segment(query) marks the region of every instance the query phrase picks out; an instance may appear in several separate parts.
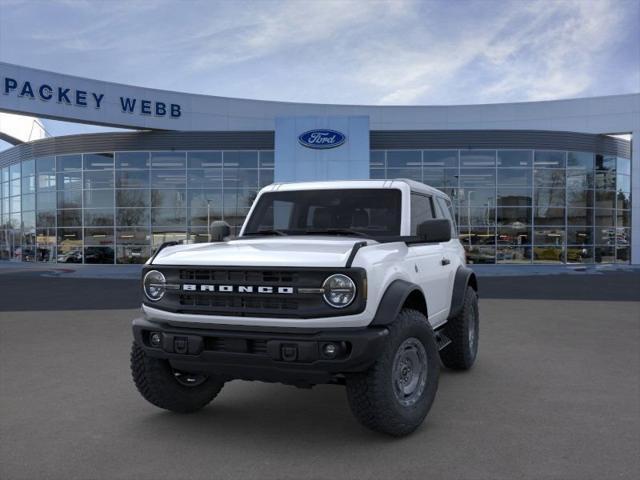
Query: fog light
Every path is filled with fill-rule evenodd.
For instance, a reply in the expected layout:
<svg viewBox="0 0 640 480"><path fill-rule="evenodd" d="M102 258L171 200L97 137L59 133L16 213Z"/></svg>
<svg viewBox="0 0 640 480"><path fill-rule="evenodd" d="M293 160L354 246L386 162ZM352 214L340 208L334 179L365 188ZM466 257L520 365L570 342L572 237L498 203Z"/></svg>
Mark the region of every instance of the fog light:
<svg viewBox="0 0 640 480"><path fill-rule="evenodd" d="M156 332L155 332L150 335L150 344L154 347L160 347L162 342L162 338L160 333Z"/></svg>
<svg viewBox="0 0 640 480"><path fill-rule="evenodd" d="M324 355L330 358L331 358L335 357L338 351L338 349L336 345L332 343L329 343L324 345L323 350Z"/></svg>

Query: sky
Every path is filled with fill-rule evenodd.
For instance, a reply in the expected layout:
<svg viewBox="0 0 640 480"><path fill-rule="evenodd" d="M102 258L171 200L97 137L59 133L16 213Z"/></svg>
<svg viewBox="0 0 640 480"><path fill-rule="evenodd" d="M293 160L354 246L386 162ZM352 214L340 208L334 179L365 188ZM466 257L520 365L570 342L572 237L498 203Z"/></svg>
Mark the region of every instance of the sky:
<svg viewBox="0 0 640 480"><path fill-rule="evenodd" d="M0 0L0 61L81 76L162 89L223 96L299 102L386 105L445 105L547 100L640 92L640 0L495 0L422 0L355 1L343 0L246 1L108 0ZM107 129L46 121L47 130L54 135Z"/></svg>

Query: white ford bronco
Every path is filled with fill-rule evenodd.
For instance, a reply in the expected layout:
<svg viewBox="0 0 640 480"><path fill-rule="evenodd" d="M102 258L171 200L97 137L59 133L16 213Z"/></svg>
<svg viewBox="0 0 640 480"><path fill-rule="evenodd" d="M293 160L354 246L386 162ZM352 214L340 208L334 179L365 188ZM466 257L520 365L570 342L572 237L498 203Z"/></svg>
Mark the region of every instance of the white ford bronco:
<svg viewBox="0 0 640 480"><path fill-rule="evenodd" d="M261 189L237 238L229 240L230 228L225 222L212 223L212 234L219 242L161 247L145 266L142 275L144 317L134 320L131 365L134 382L143 397L154 405L176 412L193 412L206 406L221 390L225 382L236 379L278 382L304 387L327 383L345 385L351 410L361 423L376 431L398 436L409 434L419 426L430 409L437 390L440 364L453 369L470 369L477 355L479 314L476 275L465 266L465 253L456 236L450 199L443 192L411 180L364 180L274 184Z"/></svg>

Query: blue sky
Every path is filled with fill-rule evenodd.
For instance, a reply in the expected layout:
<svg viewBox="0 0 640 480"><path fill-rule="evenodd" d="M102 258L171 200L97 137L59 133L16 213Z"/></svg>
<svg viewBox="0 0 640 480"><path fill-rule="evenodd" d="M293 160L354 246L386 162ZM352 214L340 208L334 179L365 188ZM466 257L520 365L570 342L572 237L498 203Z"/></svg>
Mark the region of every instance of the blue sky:
<svg viewBox="0 0 640 480"><path fill-rule="evenodd" d="M70 74L150 87L215 95L289 101L358 104L462 104L541 100L640 92L640 0L478 1L332 1L170 1L166 0L56 1L0 0L0 60ZM47 128L54 134L97 130L90 127L48 121Z"/></svg>

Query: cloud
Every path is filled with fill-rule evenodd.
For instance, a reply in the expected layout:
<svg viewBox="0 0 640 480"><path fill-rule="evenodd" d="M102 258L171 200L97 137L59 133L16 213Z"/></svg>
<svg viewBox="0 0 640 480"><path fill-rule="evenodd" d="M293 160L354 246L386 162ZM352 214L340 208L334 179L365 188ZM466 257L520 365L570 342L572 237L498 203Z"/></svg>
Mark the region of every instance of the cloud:
<svg viewBox="0 0 640 480"><path fill-rule="evenodd" d="M410 87L402 87L389 93L380 99L379 104L397 105L410 104L417 98L423 98L430 88L427 84L422 86Z"/></svg>
<svg viewBox="0 0 640 480"><path fill-rule="evenodd" d="M522 20L529 20L522 23L522 28L515 34L493 40L484 56L488 65L494 73L494 78L481 89L481 95L488 100L495 101L517 97L523 100L540 100L571 97L585 93L597 79L595 70L598 54L615 41L618 33L617 25L621 23L622 13L612 3L600 0L592 2L583 1L559 2L555 9L549 9L546 3L533 4Z"/></svg>
<svg viewBox="0 0 640 480"><path fill-rule="evenodd" d="M253 3L252 15L237 18L234 27L221 30L215 23L208 28L208 32L197 35L193 40L199 43L199 50L205 52L193 59L193 68L199 70L218 67L250 60L297 49L301 46L313 44L317 47L305 52L308 61L315 61L327 51L326 43L333 42L351 30L366 26L374 22L382 11L393 17L403 14L409 4L404 0L357 1L351 0L302 1ZM226 48L220 48L220 43L224 43ZM267 8L259 8L262 4Z"/></svg>
<svg viewBox="0 0 640 480"><path fill-rule="evenodd" d="M571 97L585 94L598 80L595 69L599 54L616 41L624 13L610 1L566 1L560 2L518 2L502 10L489 26L484 23L474 25L471 19L456 25L458 33L453 33L454 41L443 40L433 43L426 29L422 34L423 41L408 49L404 43L392 43L386 47L385 57L390 58L390 62L366 62L360 67L365 74L358 76L371 86L388 90L380 95L379 104L395 103L410 104L418 102L441 103L459 98L470 103L537 100ZM370 52L365 49L359 53L361 58L371 58Z"/></svg>
<svg viewBox="0 0 640 480"><path fill-rule="evenodd" d="M89 1L37 2L0 0L0 60L118 82L226 96L326 103L403 104L446 104L536 100L638 91L640 83L640 39L638 31L640 4L637 0L477 1L362 0L288 1L122 1L98 2Z"/></svg>

